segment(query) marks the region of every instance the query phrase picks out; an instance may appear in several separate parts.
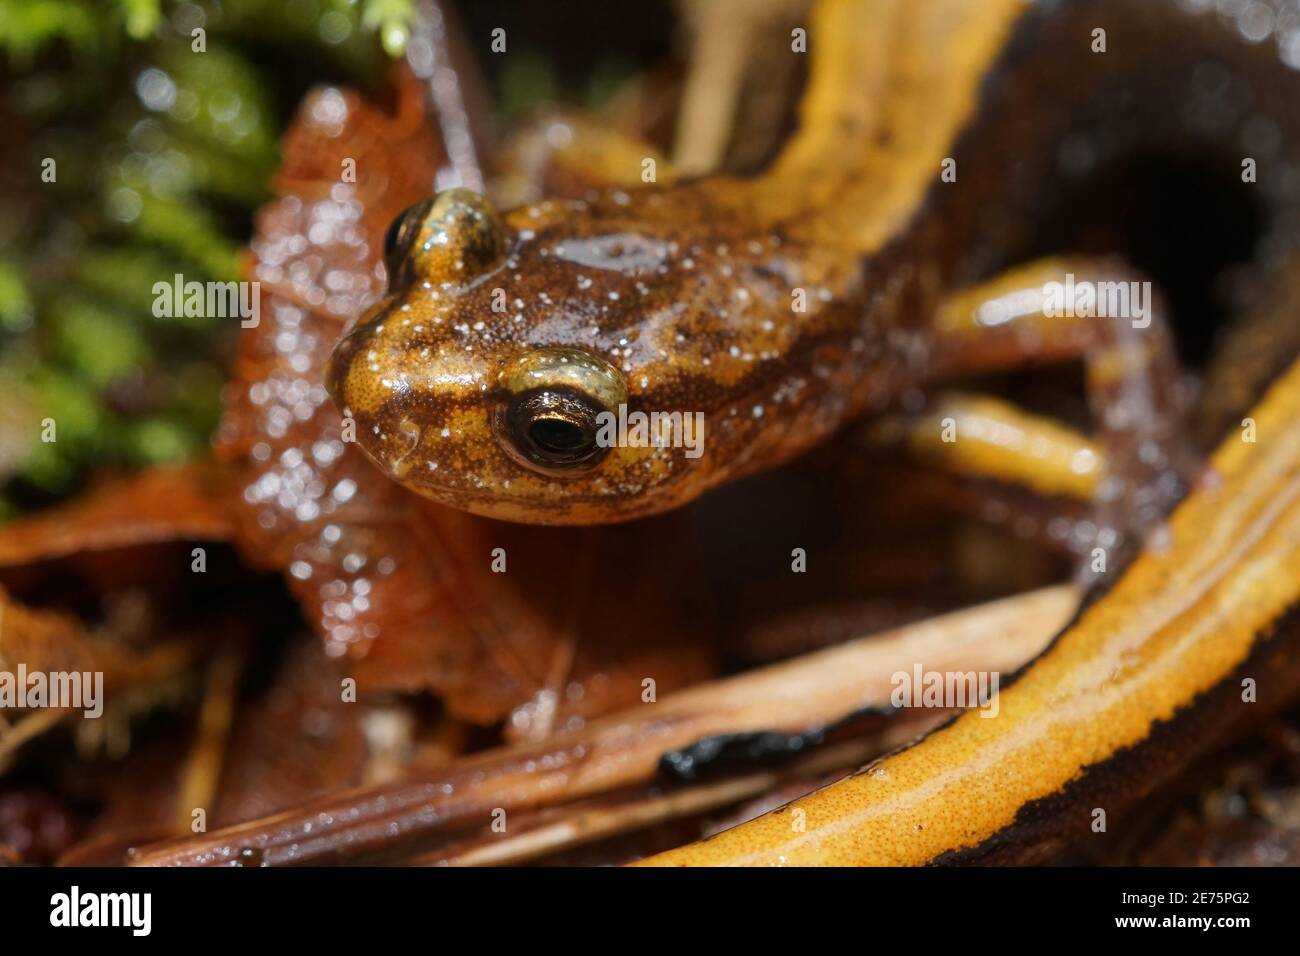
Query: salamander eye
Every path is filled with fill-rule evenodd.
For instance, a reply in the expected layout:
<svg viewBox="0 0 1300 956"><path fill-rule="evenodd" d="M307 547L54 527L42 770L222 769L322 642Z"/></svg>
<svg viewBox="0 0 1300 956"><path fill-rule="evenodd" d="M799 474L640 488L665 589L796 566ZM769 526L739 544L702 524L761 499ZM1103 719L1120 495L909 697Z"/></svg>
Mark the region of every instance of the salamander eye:
<svg viewBox="0 0 1300 956"><path fill-rule="evenodd" d="M577 349L547 348L527 352L502 371L501 378L506 397L494 416L495 432L506 451L521 464L547 473L577 470L594 466L609 450L600 441L602 426L618 414L620 405L626 406L627 390L619 373L603 360Z"/></svg>
<svg viewBox="0 0 1300 956"><path fill-rule="evenodd" d="M383 257L389 280L390 289L395 286L403 263L415 237L419 234L421 225L433 203L433 199L426 199L409 207L396 217L389 226L384 241Z"/></svg>
<svg viewBox="0 0 1300 956"><path fill-rule="evenodd" d="M415 276L439 283L462 283L474 279L502 256L506 245L506 231L492 204L484 197L464 188L452 188L408 208L391 224L385 239L384 258L389 277L390 292L398 289Z"/></svg>
<svg viewBox="0 0 1300 956"><path fill-rule="evenodd" d="M570 469L590 463L605 451L597 442L600 425L599 414L607 410L597 405L586 396L568 389L541 388L515 397L506 410L506 427L513 449L530 463L544 469Z"/></svg>

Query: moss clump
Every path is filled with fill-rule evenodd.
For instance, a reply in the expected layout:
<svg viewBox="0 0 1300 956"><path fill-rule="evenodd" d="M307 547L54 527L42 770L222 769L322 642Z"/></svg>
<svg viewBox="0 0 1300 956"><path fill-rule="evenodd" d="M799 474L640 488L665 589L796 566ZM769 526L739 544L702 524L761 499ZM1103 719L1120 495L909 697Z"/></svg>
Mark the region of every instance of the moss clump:
<svg viewBox="0 0 1300 956"><path fill-rule="evenodd" d="M301 5L272 0L223 0L219 3L140 0L0 0L0 121L8 128L0 154L0 386L8 406L0 416L0 519L29 503L72 492L91 465L142 466L189 456L205 446L219 414L219 388L239 324L226 319L154 318L152 286L179 273L189 282L237 280L239 257L278 163L278 141L299 95L316 77L297 65L331 61L330 74L363 85L376 79L385 54L405 47L414 0L319 0ZM42 421L55 421L57 441L43 441Z"/></svg>

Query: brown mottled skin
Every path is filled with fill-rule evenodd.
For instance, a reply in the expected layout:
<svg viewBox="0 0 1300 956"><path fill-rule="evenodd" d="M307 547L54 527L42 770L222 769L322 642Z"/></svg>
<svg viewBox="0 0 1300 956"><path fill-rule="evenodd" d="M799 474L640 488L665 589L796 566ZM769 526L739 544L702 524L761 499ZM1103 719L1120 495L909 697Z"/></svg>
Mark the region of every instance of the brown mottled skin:
<svg viewBox="0 0 1300 956"><path fill-rule="evenodd" d="M338 344L326 380L337 405L355 420L356 438L376 464L408 488L453 507L518 522L581 524L625 520L677 507L724 481L783 462L817 443L851 418L939 375L1096 353L1109 345L1095 328L1069 330L1028 320L948 355L931 319L944 293L1013 254L1020 239L998 221L1018 222L1071 176L1056 150L1041 145L1069 122L1097 135L1095 150L1123 139L1130 147L1193 140L1197 121L1214 105L1195 90L1196 59L1170 53L1167 82L1179 85L1178 109L1114 108L1093 116L1107 92L1152 74L1148 50L1130 37L1160 35L1170 21L1204 32L1207 24L1162 2L1144 6L1089 0L1043 11L1015 0L943 0L916 6L885 0L828 0L817 7L809 27L814 71L799 134L766 174L751 180L711 177L663 187L605 190L583 200L547 200L500 215L475 193L452 191L416 211L393 250L389 295ZM515 412L509 382L537 361L530 378L572 442L592 446L592 416L625 400L629 411L703 413L703 454L692 459L683 447L601 447L579 462L556 466L529 451L531 411ZM607 392L592 397L582 377L549 375L576 353ZM1087 48L1096 22L1110 26L1113 49L1098 57ZM1083 67L1095 74L1083 105L1071 106ZM1175 417L1159 403L1135 412L1142 421ZM960 156L956 183L939 181L948 156ZM1075 57L1045 63L1040 51L1066 49ZM1044 91L1059 93L1062 106L1043 109ZM1172 424L1145 437L1160 445L1174 430Z"/></svg>
<svg viewBox="0 0 1300 956"><path fill-rule="evenodd" d="M441 289L435 278L475 258L455 242L415 275L400 300L383 304L337 348L331 368L330 389L355 417L362 446L400 482L457 507L506 519L574 523L629 518L679 505L717 483L804 448L841 423L856 374L847 367L845 343L825 302L849 282L806 248L708 207L706 189L606 193L591 202L545 202L513 211L497 225L470 195L443 195L439 201L468 233L504 228L511 240L501 259L463 283ZM692 460L683 448L615 447L590 471L575 476L541 474L508 454L487 411L509 402L508 380L521 357L555 347L580 350L606 364L625 391L629 409L706 413L704 454ZM808 288L809 313L791 321L791 287ZM505 305L505 312L492 311L494 293Z"/></svg>
<svg viewBox="0 0 1300 956"><path fill-rule="evenodd" d="M1191 20L1163 2L1140 9L1099 0L1028 15L1019 0L947 0L911 7L888 0L829 0L816 8L810 31L814 72L799 134L767 173L750 180L711 176L670 186L606 190L581 200L546 200L499 215L481 196L454 190L414 213L394 254L390 293L335 349L327 384L369 457L404 486L460 509L525 523L580 524L629 519L678 506L721 483L794 457L858 414L940 375L1095 352L1099 344L1045 324L948 355L930 320L944 292L1017 249L1016 235L988 236L1001 217L1044 201L1070 174L1056 166L1058 152L1034 144L1069 120L1112 144L1117 128L1133 147L1194 139L1188 108L1105 108L1107 93L1151 73L1147 50L1127 38L1162 34L1168 20ZM616 446L560 468L529 453L528 410L520 433L511 429L512 386L536 362L530 377L554 411L591 444L591 416L625 401L629 411L702 413L704 453L692 459L683 447ZM581 377L549 375L577 355L607 391L590 396ZM1113 50L1100 58L1087 51L1092 22L1110 26ZM1090 105L1066 108L1083 67L1094 73ZM1178 49L1167 56L1171 78L1198 65ZM960 156L957 183L938 182L947 156ZM1045 65L1038 50L1068 48L1076 58ZM1045 112L1038 101L1055 85L1063 105ZM1196 105L1190 81L1173 98ZM1019 157L1014 167L990 140ZM988 74L1001 81L979 92Z"/></svg>
<svg viewBox="0 0 1300 956"><path fill-rule="evenodd" d="M928 337L923 327L905 328L897 320L917 272L884 269L885 255L864 266L860 251L880 248L880 237L837 232L833 217L809 218L807 202L835 202L834 193L803 197L790 192L801 168L814 160L806 138L790 148L770 175L748 183L719 176L670 187L607 190L587 200L544 201L498 216L485 200L465 192L443 193L402 255L390 297L373 309L337 347L327 380L337 404L355 419L359 443L382 468L406 486L452 506L499 518L541 523L590 523L633 518L679 506L717 484L787 459L816 443L872 402L883 402L925 372ZM578 468L550 469L529 463L501 422L513 396L504 382L535 350L579 349L618 379L612 395L625 395L629 411L703 413L704 452L693 459L680 447L614 447ZM973 98L956 97L937 125L954 130ZM849 3L841 13L868 26L876 5ZM829 74L809 100L808 111L843 85ZM920 195L929 172L901 184L899 196ZM970 30L985 47L1002 31L981 23ZM876 122L853 105L843 118L867 129ZM828 56L823 73L862 68ZM920 149L919 135L898 133L900 148Z"/></svg>

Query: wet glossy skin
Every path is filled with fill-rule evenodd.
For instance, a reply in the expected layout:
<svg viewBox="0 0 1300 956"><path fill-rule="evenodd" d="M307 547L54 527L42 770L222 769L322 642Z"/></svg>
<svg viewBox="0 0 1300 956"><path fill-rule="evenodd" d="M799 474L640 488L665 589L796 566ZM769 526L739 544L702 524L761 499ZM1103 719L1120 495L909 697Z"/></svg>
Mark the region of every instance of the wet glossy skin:
<svg viewBox="0 0 1300 956"><path fill-rule="evenodd" d="M793 144L771 174L749 183L717 177L674 187L606 191L585 202L546 201L498 216L484 200L467 193L443 194L394 248L397 269L389 295L337 348L326 380L337 405L356 419L358 441L376 463L407 487L457 508L504 519L546 523L586 523L628 519L678 506L723 481L781 462L809 447L874 401L882 402L926 371L927 330L901 327L897 319L918 271L862 262L863 251L877 250L931 178L928 170L906 174L895 190L863 196L837 193L835 178L821 177L821 189L793 190L822 149L812 134ZM605 392L592 396L578 379L538 372L531 378L555 400L577 399L567 423L582 429L584 412L615 412L624 393L628 410L703 416L703 454L650 445L594 448L585 460L556 467L530 446L528 427L510 428L511 409L529 397L510 389L522 369L556 366L556 350L580 350ZM864 63L826 56L820 67L824 75L804 109L836 109ZM927 121L942 134L956 129L974 99L968 91ZM843 200L854 203L864 218L853 230L809 210ZM1005 14L977 23L977 45L993 50L1014 5L1000 2ZM866 22L879 5L849 3L836 16ZM921 148L900 122L891 150ZM845 120L869 125L854 97ZM871 44L885 35L864 29Z"/></svg>
<svg viewBox="0 0 1300 956"><path fill-rule="evenodd" d="M1067 131L1092 152L1192 141L1212 119L1231 142L1278 104L1224 120L1217 96L1200 89L1199 37L1161 52L1169 62L1153 66L1150 45L1131 41L1088 61L1089 24L1107 23L1117 39L1163 35L1166 20L1192 32L1218 29L1163 2L1135 7L1106 1L1036 7L1013 0L936 0L919 6L882 0L828 0L814 8L812 78L799 133L768 173L747 182L718 176L667 187L605 191L586 201L546 201L499 215L480 197L455 191L416 211L392 243L389 296L359 321L333 354L326 383L338 407L355 420L357 441L383 470L407 488L459 509L518 522L577 524L625 520L677 507L724 481L787 461L854 417L934 378L1027 358L1029 336L999 344L1000 355L949 355L931 319L944 292L1013 254L1022 224L1071 170L1058 138ZM595 440L598 415L617 413L625 398L628 412L699 414L704 422L702 454L692 458L684 447L602 446ZM1140 109L1107 107L1109 92L1155 75L1171 85ZM961 156L956 183L939 182L943 163ZM1280 159L1295 143L1284 135L1272 150ZM1046 53L1077 46L1074 61ZM990 75L1000 104L988 109Z"/></svg>
<svg viewBox="0 0 1300 956"><path fill-rule="evenodd" d="M401 483L456 507L507 519L569 523L628 518L672 507L756 465L791 455L839 424L854 375L845 374L845 342L829 340L834 315L827 302L842 297L852 280L808 249L730 213L710 216L706 189L608 193L590 202L551 201L518 209L501 219L473 194L443 194L426 220L420 243L431 247L408 254L405 284L337 347L328 387L357 420L359 441L370 455ZM596 398L595 408L704 414L703 453L692 458L687 447L624 446L598 450L573 466L527 458L527 430L509 422L512 406L538 388ZM791 288L806 288L807 313L791 313ZM820 339L824 350L814 357L810 345Z"/></svg>

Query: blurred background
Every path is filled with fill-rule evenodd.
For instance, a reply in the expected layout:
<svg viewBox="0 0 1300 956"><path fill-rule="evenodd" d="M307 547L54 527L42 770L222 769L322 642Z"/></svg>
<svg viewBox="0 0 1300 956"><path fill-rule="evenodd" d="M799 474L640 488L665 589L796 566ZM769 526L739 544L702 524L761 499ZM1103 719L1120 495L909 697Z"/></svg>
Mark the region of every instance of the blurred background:
<svg viewBox="0 0 1300 956"><path fill-rule="evenodd" d="M92 466L132 469L185 458L205 448L218 416L221 387L234 336L230 323L210 318L155 319L151 313L153 281L178 272L201 281L236 279L256 208L269 197L281 134L306 90L319 83L341 83L382 95L389 59L404 49L415 0L0 0L0 335L0 520L76 492ZM547 101L563 101L595 110L608 103L647 64L656 64L674 82L674 10L665 2L623 5L615 12L593 3L519 4L476 2L459 11L466 35L487 41L494 24L510 23L510 57L476 57L487 78L494 123L502 128ZM42 443L29 423L48 416L59 422L58 443ZM193 29L205 31L206 56L189 55ZM54 183L41 182L42 161L57 156Z"/></svg>

